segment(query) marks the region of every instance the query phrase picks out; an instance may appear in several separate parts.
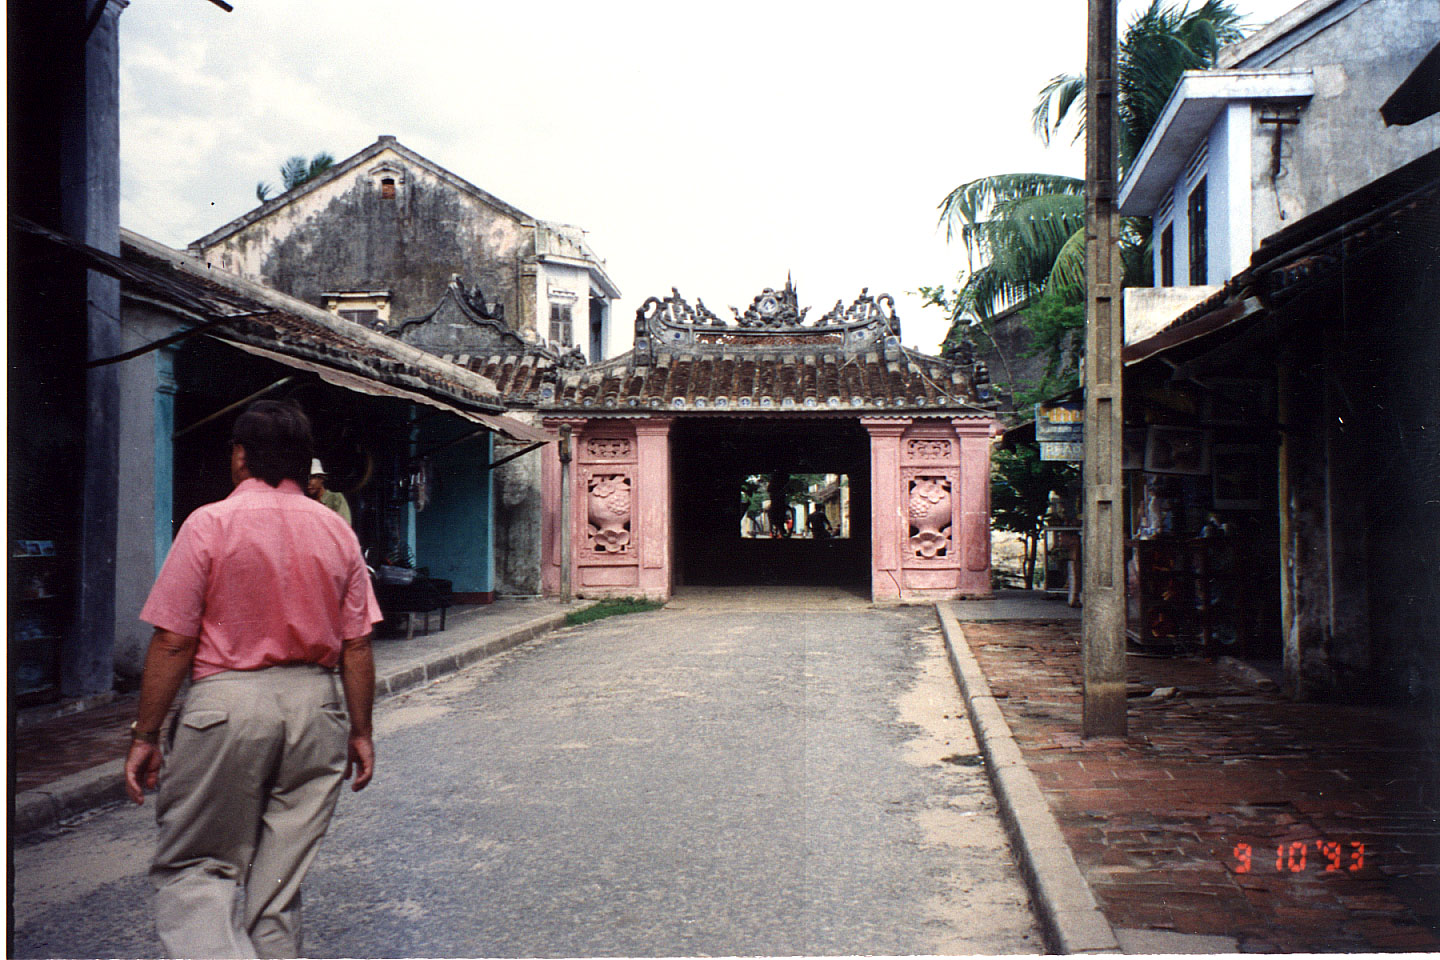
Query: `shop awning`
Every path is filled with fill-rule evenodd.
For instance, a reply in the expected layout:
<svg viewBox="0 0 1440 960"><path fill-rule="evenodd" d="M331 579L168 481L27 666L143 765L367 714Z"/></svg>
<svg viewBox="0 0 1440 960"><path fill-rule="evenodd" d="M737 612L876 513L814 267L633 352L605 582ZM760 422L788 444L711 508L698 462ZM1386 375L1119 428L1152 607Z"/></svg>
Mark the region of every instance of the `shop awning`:
<svg viewBox="0 0 1440 960"><path fill-rule="evenodd" d="M314 373L328 383L362 394L400 399L423 404L442 410L483 426L511 440L529 443L553 442L554 436L509 416L464 410L453 405L426 395L268 349L226 338L216 337L219 341L249 353L292 368Z"/></svg>

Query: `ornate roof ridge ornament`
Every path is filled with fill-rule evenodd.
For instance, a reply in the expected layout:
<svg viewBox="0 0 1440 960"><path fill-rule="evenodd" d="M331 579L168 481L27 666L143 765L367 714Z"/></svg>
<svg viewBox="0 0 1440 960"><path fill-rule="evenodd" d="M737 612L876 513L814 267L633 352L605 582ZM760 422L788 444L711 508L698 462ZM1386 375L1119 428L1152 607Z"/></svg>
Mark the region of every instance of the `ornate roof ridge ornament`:
<svg viewBox="0 0 1440 960"><path fill-rule="evenodd" d="M735 307L729 307L740 326L750 328L800 327L810 307L801 309L798 304L798 294L788 274L783 291L766 288L755 298L743 314Z"/></svg>
<svg viewBox="0 0 1440 960"><path fill-rule="evenodd" d="M804 322L810 307L801 308L794 284L788 276L782 289L765 288L743 312L732 306L735 321L727 321L714 314L698 298L693 308L673 286L669 297L648 297L636 312L634 364L644 366L655 362L656 354L702 354L752 349L798 353L855 354L866 350L899 351L900 324L891 295L870 296L867 287L847 309L840 300L832 311L809 323Z"/></svg>
<svg viewBox="0 0 1440 960"><path fill-rule="evenodd" d="M817 326L832 324L883 323L894 335L899 336L899 320L895 313L894 299L888 294L882 294L877 297L869 296L867 287L862 289L860 296L847 308L843 306L843 301L837 299L835 306L817 321Z"/></svg>

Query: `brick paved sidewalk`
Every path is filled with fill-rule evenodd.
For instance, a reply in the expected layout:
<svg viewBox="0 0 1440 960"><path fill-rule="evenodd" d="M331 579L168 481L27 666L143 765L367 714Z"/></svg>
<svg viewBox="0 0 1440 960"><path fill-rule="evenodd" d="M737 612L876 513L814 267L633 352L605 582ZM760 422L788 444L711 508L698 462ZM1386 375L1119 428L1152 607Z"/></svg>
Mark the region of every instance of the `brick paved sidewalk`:
<svg viewBox="0 0 1440 960"><path fill-rule="evenodd" d="M1300 703L1229 680L1207 659L1127 656L1130 735L1124 740L1080 740L1079 624L1034 620L963 624L964 635L981 665L1030 769L1034 773L1082 870L1112 927L1234 936L1246 952L1440 951L1440 768L1435 729L1382 708ZM1177 688L1174 696L1149 696L1165 687Z"/></svg>

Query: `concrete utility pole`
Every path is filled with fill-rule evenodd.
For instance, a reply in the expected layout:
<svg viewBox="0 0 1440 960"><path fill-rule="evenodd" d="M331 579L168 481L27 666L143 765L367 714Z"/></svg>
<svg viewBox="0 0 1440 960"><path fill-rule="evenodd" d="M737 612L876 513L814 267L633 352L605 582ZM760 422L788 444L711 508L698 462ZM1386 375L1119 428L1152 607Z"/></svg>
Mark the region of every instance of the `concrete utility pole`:
<svg viewBox="0 0 1440 960"><path fill-rule="evenodd" d="M1122 320L1120 310L1122 268L1118 245L1119 218L1115 203L1118 144L1117 103L1117 0L1089 0L1088 53L1086 88L1086 264L1087 310L1086 319L1083 548L1084 556L1084 601L1082 627L1083 699L1082 736L1125 736L1126 728L1125 654L1124 495L1122 476Z"/></svg>

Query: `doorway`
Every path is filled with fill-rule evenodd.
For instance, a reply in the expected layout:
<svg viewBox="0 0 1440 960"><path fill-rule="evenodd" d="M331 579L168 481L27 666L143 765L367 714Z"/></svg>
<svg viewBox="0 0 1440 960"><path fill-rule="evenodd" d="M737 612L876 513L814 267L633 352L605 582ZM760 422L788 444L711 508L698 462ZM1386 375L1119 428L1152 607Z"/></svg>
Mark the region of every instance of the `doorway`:
<svg viewBox="0 0 1440 960"><path fill-rule="evenodd" d="M712 586L751 585L803 585L868 586L871 572L869 436L856 419L784 418L705 418L680 419L670 431L676 584Z"/></svg>

